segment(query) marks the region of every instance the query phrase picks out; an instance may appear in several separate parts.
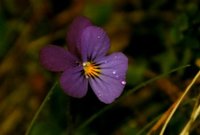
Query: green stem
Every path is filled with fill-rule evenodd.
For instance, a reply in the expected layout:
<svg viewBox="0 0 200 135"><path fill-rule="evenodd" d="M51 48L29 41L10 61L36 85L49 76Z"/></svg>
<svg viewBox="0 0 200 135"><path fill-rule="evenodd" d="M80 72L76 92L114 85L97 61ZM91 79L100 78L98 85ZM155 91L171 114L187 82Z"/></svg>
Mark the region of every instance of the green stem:
<svg viewBox="0 0 200 135"><path fill-rule="evenodd" d="M73 123L71 111L71 101L70 97L68 97L67 106L67 111L66 116L67 114L67 129L66 127L67 131L67 135L73 135L73 130L74 132L73 127L74 129L73 124Z"/></svg>
<svg viewBox="0 0 200 135"><path fill-rule="evenodd" d="M132 89L130 90L126 93L120 98L117 101L110 105L106 106L102 109L96 113L94 114L90 117L78 127L77 131L78 131L82 129L88 125L94 120L102 114L108 110L117 103L122 100L129 95L130 95L141 88L161 78L172 73L185 68L189 67L191 65L187 65L183 66L173 69L170 71L157 76L158 77L155 77L145 82L138 85Z"/></svg>
<svg viewBox="0 0 200 135"><path fill-rule="evenodd" d="M50 98L53 92L53 91L55 88L57 84L57 83L56 81L48 93L44 100L35 114L29 126L28 127L27 131L26 131L25 135L29 135L31 131L33 126L37 119L41 111L47 102Z"/></svg>

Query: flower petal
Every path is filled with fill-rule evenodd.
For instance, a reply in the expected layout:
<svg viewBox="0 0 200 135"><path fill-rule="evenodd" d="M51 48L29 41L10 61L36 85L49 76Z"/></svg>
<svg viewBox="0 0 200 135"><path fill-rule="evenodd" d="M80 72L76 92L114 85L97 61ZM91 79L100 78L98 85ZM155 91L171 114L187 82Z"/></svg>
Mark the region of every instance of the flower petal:
<svg viewBox="0 0 200 135"><path fill-rule="evenodd" d="M40 50L40 54L39 55L41 64L47 69L51 71L53 71L58 72L63 71L68 68L73 67L76 63L78 59L70 53L63 48L58 46L53 45L49 45L47 46L46 46Z"/></svg>
<svg viewBox="0 0 200 135"><path fill-rule="evenodd" d="M126 56L124 54L120 53L114 53L110 55L103 58L100 58L98 62L96 62L100 64L101 74L99 77L99 78L90 79L90 84L95 94L96 94L100 101L104 102L105 103L111 103L118 97L119 97L123 90L126 83L125 80L126 73L128 66L128 60Z"/></svg>
<svg viewBox="0 0 200 135"><path fill-rule="evenodd" d="M78 98L80 98L86 95L88 88L88 81L82 74L82 70L83 70L81 66L79 66L75 68L68 69L61 75L60 82L61 87L67 95Z"/></svg>
<svg viewBox="0 0 200 135"><path fill-rule="evenodd" d="M124 88L125 84L114 78L108 76L102 75L100 78L90 79L89 80L91 87L93 90L95 94L98 98L101 101L107 104L112 103L116 98L120 96Z"/></svg>
<svg viewBox="0 0 200 135"><path fill-rule="evenodd" d="M110 42L108 37L105 31L99 27L93 26L89 26L83 30L81 37L81 51L82 59L83 61L87 61L88 59L93 60L97 58L97 57L101 57L105 55L109 49L110 45Z"/></svg>
<svg viewBox="0 0 200 135"><path fill-rule="evenodd" d="M114 78L118 80L123 81L125 80L126 73L128 66L128 59L123 53L117 52L115 53L114 53L110 55L96 60L96 63L100 65L101 70L101 74Z"/></svg>
<svg viewBox="0 0 200 135"><path fill-rule="evenodd" d="M81 16L76 18L75 18L69 27L68 31L67 36L68 47L69 51L77 56L81 55L80 54L80 50L79 45L81 37L81 34L84 28L85 28L92 25L92 23L85 17Z"/></svg>

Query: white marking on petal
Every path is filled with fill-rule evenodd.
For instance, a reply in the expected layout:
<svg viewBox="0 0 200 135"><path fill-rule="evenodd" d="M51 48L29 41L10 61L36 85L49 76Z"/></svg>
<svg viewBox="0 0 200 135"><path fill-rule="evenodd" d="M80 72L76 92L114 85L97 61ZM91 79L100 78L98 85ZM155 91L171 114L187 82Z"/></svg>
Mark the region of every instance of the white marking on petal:
<svg viewBox="0 0 200 135"><path fill-rule="evenodd" d="M86 79L88 79L90 77L87 75L85 75Z"/></svg>
<svg viewBox="0 0 200 135"><path fill-rule="evenodd" d="M83 62L82 65L85 66L87 65L87 62Z"/></svg>

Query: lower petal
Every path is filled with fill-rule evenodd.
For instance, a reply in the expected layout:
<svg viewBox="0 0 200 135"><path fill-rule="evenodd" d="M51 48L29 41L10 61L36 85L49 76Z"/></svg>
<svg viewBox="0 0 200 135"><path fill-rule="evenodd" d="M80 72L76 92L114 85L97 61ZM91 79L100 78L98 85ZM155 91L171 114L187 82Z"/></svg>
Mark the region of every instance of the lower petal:
<svg viewBox="0 0 200 135"><path fill-rule="evenodd" d="M82 72L82 67L78 67L74 68L68 69L61 75L60 82L61 87L67 95L78 98L84 97L86 95L88 88L88 80L83 76L81 72Z"/></svg>
<svg viewBox="0 0 200 135"><path fill-rule="evenodd" d="M93 90L95 94L98 98L101 101L107 104L112 103L116 98L120 96L124 88L125 84L125 82L117 80L117 79L107 76L102 75L100 78L91 79L89 80L91 87Z"/></svg>
<svg viewBox="0 0 200 135"><path fill-rule="evenodd" d="M101 72L100 76L97 77L90 80L90 84L95 94L96 94L100 101L104 102L105 103L111 103L118 97L119 97L122 92L124 88L126 83L125 79L128 66L128 61L127 57L123 54L118 52L119 53L114 53L108 56L104 57L102 57L96 60L96 63L99 64Z"/></svg>

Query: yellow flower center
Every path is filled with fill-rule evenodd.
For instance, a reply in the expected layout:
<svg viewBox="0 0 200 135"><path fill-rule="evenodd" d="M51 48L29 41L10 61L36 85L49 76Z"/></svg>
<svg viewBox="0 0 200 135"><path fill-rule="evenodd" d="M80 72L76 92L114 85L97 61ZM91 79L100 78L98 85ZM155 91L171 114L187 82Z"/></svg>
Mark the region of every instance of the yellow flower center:
<svg viewBox="0 0 200 135"><path fill-rule="evenodd" d="M99 76L101 71L99 67L99 65L98 67L95 63L89 62L84 62L83 64L84 74L86 78L93 77L98 77Z"/></svg>

